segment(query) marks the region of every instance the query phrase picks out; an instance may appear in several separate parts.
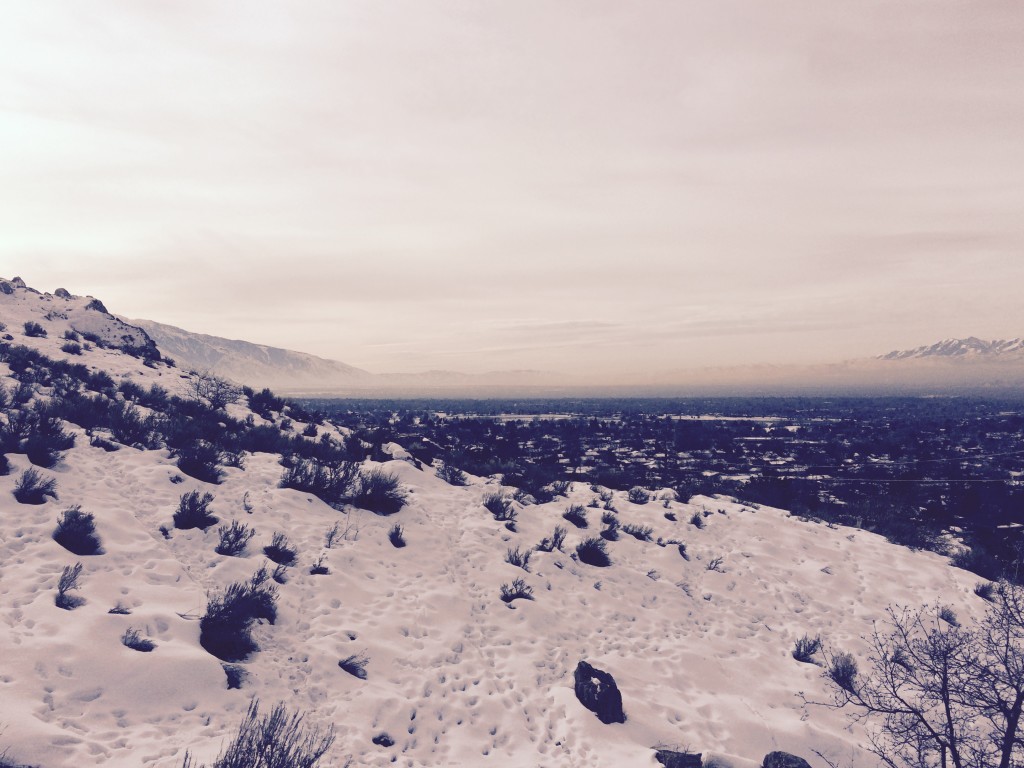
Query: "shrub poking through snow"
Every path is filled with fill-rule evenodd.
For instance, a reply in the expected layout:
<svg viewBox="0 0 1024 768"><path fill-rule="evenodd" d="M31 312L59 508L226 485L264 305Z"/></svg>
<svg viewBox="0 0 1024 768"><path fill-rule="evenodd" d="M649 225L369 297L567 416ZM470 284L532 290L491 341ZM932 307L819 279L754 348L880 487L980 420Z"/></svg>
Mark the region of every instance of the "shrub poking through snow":
<svg viewBox="0 0 1024 768"><path fill-rule="evenodd" d="M81 345L75 342L69 341L61 345L61 350L67 354L76 355L82 355L82 349Z"/></svg>
<svg viewBox="0 0 1024 768"><path fill-rule="evenodd" d="M550 491L553 496L567 496L570 489L570 482L565 480L559 480L551 483L549 487Z"/></svg>
<svg viewBox="0 0 1024 768"><path fill-rule="evenodd" d="M339 523L335 523L327 532L325 535L325 539L324 546L328 549L332 548L335 542L341 533L341 528Z"/></svg>
<svg viewBox="0 0 1024 768"><path fill-rule="evenodd" d="M222 459L221 451L213 444L203 440L198 440L175 450L178 459L177 464L182 472L196 479L213 484L219 484L224 476L224 472L220 466Z"/></svg>
<svg viewBox="0 0 1024 768"><path fill-rule="evenodd" d="M342 461L335 464L328 464L312 458L298 460L287 467L279 486L313 494L328 504L339 504L349 497L354 487L358 474L358 464L350 461Z"/></svg>
<svg viewBox="0 0 1024 768"><path fill-rule="evenodd" d="M996 585L991 582L980 582L974 586L974 593L986 601L993 602L996 591Z"/></svg>
<svg viewBox="0 0 1024 768"><path fill-rule="evenodd" d="M820 650L821 646L820 636L811 637L805 633L803 636L795 641L794 649L792 653L793 658L798 661L804 663L813 663L813 656Z"/></svg>
<svg viewBox="0 0 1024 768"><path fill-rule="evenodd" d="M47 331L39 323L32 321L28 321L23 324L24 336L41 338L47 336Z"/></svg>
<svg viewBox="0 0 1024 768"><path fill-rule="evenodd" d="M664 515L665 519L673 522L677 522L677 517L674 512L665 512Z"/></svg>
<svg viewBox="0 0 1024 768"><path fill-rule="evenodd" d="M236 557L243 553L248 543L255 535L255 531L247 525L232 521L231 526L222 526L218 527L219 542L215 549L217 554Z"/></svg>
<svg viewBox="0 0 1024 768"><path fill-rule="evenodd" d="M515 515L512 500L499 491L494 491L485 495L482 500L482 505L491 513L495 520L503 521L514 519Z"/></svg>
<svg viewBox="0 0 1024 768"><path fill-rule="evenodd" d="M407 502L407 494L396 475L379 468L375 468L359 475L356 492L350 500L353 505L369 510L379 515L391 515L400 511Z"/></svg>
<svg viewBox="0 0 1024 768"><path fill-rule="evenodd" d="M832 656L829 660L825 675L840 688L845 691L852 692L856 690L856 681L858 670L856 662L853 656L846 652L839 652Z"/></svg>
<svg viewBox="0 0 1024 768"><path fill-rule="evenodd" d="M533 600L533 589L527 585L522 578L517 578L510 584L502 584L500 589L501 595L501 600L506 603L510 603L517 599L524 599Z"/></svg>
<svg viewBox="0 0 1024 768"><path fill-rule="evenodd" d="M65 610L72 610L85 602L82 598L69 594L72 591L80 589L79 581L83 567L80 562L72 566L65 566L58 581L57 590L55 601L56 606Z"/></svg>
<svg viewBox="0 0 1024 768"><path fill-rule="evenodd" d="M959 622L955 612L950 606L940 606L937 614L939 618L953 627L959 627Z"/></svg>
<svg viewBox="0 0 1024 768"><path fill-rule="evenodd" d="M562 517L578 528L588 528L588 523L585 508L581 505L577 504L573 504L564 511Z"/></svg>
<svg viewBox="0 0 1024 768"><path fill-rule="evenodd" d="M286 566L293 566L297 560L297 553L285 535L280 532L274 532L272 539L271 544L264 547L263 551L267 558L279 565Z"/></svg>
<svg viewBox="0 0 1024 768"><path fill-rule="evenodd" d="M286 583L288 570L286 566L278 564L270 574L271 579L277 583L282 585Z"/></svg>
<svg viewBox="0 0 1024 768"><path fill-rule="evenodd" d="M689 555L685 543L680 542L678 545L678 550L681 557L685 560L689 561Z"/></svg>
<svg viewBox="0 0 1024 768"><path fill-rule="evenodd" d="M69 450L74 446L75 438L72 434L65 432L60 419L52 417L40 417L35 424L25 443L24 450L30 462L40 467L49 468L55 466L62 456L62 452Z"/></svg>
<svg viewBox="0 0 1024 768"><path fill-rule="evenodd" d="M232 740L212 764L211 768L316 768L333 743L335 738L333 726L323 732L318 728L309 728L304 723L304 715L300 713L290 713L283 704L276 705L268 714L260 715L258 699L253 699L245 716ZM181 768L207 768L194 762L187 751Z"/></svg>
<svg viewBox="0 0 1024 768"><path fill-rule="evenodd" d="M453 486L465 486L467 483L467 475L460 469L446 462L441 464L436 471L436 476Z"/></svg>
<svg viewBox="0 0 1024 768"><path fill-rule="evenodd" d="M329 569L324 562L326 555L321 553L317 560L313 564L310 568L310 575L327 575L330 573Z"/></svg>
<svg viewBox="0 0 1024 768"><path fill-rule="evenodd" d="M74 505L63 512L58 519L57 526L53 534L54 540L66 549L74 554L81 556L97 555L102 553L100 541L96 533L93 514L82 513L80 505Z"/></svg>
<svg viewBox="0 0 1024 768"><path fill-rule="evenodd" d="M705 567L707 571L712 571L721 573L725 573L724 565L724 558L720 556L716 556L709 561Z"/></svg>
<svg viewBox="0 0 1024 768"><path fill-rule="evenodd" d="M395 548L401 548L405 547L407 543L404 537L404 530L402 526L396 523L388 530L388 539Z"/></svg>
<svg viewBox="0 0 1024 768"><path fill-rule="evenodd" d="M259 618L273 623L276 618L276 588L267 583L268 576L265 568L260 568L249 581L232 583L224 590L209 597L206 611L200 621L200 644L210 653L223 661L234 662L243 660L259 648L251 636L252 625Z"/></svg>
<svg viewBox="0 0 1024 768"><path fill-rule="evenodd" d="M533 551L528 549L523 551L518 547L507 549L506 562L517 567L521 568L525 571L529 572L529 561Z"/></svg>
<svg viewBox="0 0 1024 768"><path fill-rule="evenodd" d="M567 532L565 528L557 525L551 536L543 538L537 546L537 550L547 552L551 552L557 550L561 551L565 538Z"/></svg>
<svg viewBox="0 0 1024 768"><path fill-rule="evenodd" d="M639 486L633 486L627 493L627 498L629 502L636 504L646 504L650 499L649 493L643 488Z"/></svg>
<svg viewBox="0 0 1024 768"><path fill-rule="evenodd" d="M127 615L131 614L131 610L120 601L118 601L113 608L108 610L108 614L123 615Z"/></svg>
<svg viewBox="0 0 1024 768"><path fill-rule="evenodd" d="M610 541L616 541L620 538L619 529L619 521L617 517L610 512L605 512L602 517L602 521L606 523L606 528L599 533L603 539Z"/></svg>
<svg viewBox="0 0 1024 768"><path fill-rule="evenodd" d="M353 676L366 681L368 676L366 670L369 659L363 652L346 657L338 662L339 667Z"/></svg>
<svg viewBox="0 0 1024 768"><path fill-rule="evenodd" d="M123 634L121 638L122 644L131 649L142 652L150 652L154 650L157 645L147 638L142 638L139 629L129 628Z"/></svg>
<svg viewBox="0 0 1024 768"><path fill-rule="evenodd" d="M605 541L598 537L592 537L584 540L576 547L576 555L581 562L597 567L607 567L611 565L611 560L606 547Z"/></svg>
<svg viewBox="0 0 1024 768"><path fill-rule="evenodd" d="M45 478L33 468L26 469L16 482L13 493L17 501L24 504L39 505L45 503L47 496L57 499L56 482L53 478Z"/></svg>
<svg viewBox="0 0 1024 768"><path fill-rule="evenodd" d="M218 519L209 512L209 506L215 498L208 492L200 495L199 491L192 491L182 495L179 500L179 505L173 516L174 527L181 530L199 529L204 530L217 523Z"/></svg>
<svg viewBox="0 0 1024 768"><path fill-rule="evenodd" d="M641 541L648 541L646 542L652 541L653 527L630 523L622 526L622 531Z"/></svg>
<svg viewBox="0 0 1024 768"><path fill-rule="evenodd" d="M705 524L702 516L699 512L695 512L691 517L689 522L694 526L699 529L703 528Z"/></svg>

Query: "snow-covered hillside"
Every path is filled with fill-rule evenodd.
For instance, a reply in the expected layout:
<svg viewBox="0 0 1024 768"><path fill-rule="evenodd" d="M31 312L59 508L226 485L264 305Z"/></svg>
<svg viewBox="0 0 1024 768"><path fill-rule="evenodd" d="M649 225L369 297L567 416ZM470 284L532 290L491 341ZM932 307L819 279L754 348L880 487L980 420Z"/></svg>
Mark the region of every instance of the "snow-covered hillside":
<svg viewBox="0 0 1024 768"><path fill-rule="evenodd" d="M281 701L338 734L326 766L656 766L654 746L684 747L737 768L758 767L765 753L784 749L824 768L817 751L837 765L868 768L877 761L861 747L864 732L836 710L804 704L799 692L822 702L831 699L819 666L795 662L791 652L798 637L818 634L835 647L863 653L866 635L892 602L915 606L940 600L964 616L981 613L985 603L971 591L977 579L934 553L911 552L870 533L798 520L784 511L747 505L733 499L697 497L684 504L661 490L649 504L632 503L624 491L611 492L611 506L622 525L650 526L650 541L624 533L607 544L611 566L589 566L574 556L576 545L601 529L600 490L574 482L565 495L545 504L512 502L518 518L512 531L483 507L485 496L504 489L496 478L469 477L467 486L449 485L394 444L386 447L393 460L362 465L395 474L409 502L395 515L380 516L353 504L331 506L309 492L279 487L284 469L276 452L242 452L215 485L187 476L165 445L115 447L105 430L70 421L62 425L75 441L52 468L36 470L55 483L55 496L38 505L19 503L12 493L30 464L27 455L9 450L10 473L0 478L0 740L10 760L46 768L180 766L186 750L209 763L226 743L254 697L267 707ZM5 350L0 382L14 397L0 421L9 426L28 410L77 396L81 414L95 397L112 408L134 396L138 416L160 414L168 405L145 406L139 393L155 385L187 399L194 392L189 375L160 361L98 346L62 352L64 330L80 329L78 300L32 293L22 287L0 300L9 345L21 345L114 379L89 392ZM299 555L277 586L277 619L255 627L256 652L231 670L242 677L241 688L229 688L225 667L200 644L200 622L209 598L268 564L263 550L280 532ZM253 414L244 396L206 429L261 428L260 440L345 440L340 430L273 407ZM603 725L573 694L573 671L582 659L613 675L622 693L626 723ZM75 505L94 517L102 554L75 556L52 538L59 516ZM206 529L175 529L172 519L183 493L212 493L210 509L219 522ZM217 555L218 527L235 521L256 530L241 556ZM79 606L67 611L54 603L62 570L81 561ZM568 529L562 549L532 552L527 571L506 561L509 549L531 550L558 526ZM502 602L501 589L521 577L535 598ZM148 654L126 647L121 639L132 628L156 645ZM339 660L361 655L368 659L363 680L339 668ZM583 506L589 527L579 529L561 517L572 503ZM401 524L407 546L395 548L387 534ZM39 322L47 337L24 335L24 322ZM393 743L383 747L372 740L385 732ZM310 573L317 561L329 572Z"/></svg>
<svg viewBox="0 0 1024 768"><path fill-rule="evenodd" d="M283 387L295 389L364 386L372 379L372 374L344 363L307 354L239 340L231 340L209 335L195 333L168 325L148 320L130 320L151 335L161 351L185 367L210 372L255 386Z"/></svg>

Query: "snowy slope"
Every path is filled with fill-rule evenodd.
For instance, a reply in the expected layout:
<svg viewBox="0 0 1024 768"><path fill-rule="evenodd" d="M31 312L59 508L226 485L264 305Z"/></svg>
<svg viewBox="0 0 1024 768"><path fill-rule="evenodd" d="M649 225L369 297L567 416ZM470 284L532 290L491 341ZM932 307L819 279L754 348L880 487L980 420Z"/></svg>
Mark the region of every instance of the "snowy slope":
<svg viewBox="0 0 1024 768"><path fill-rule="evenodd" d="M755 767L769 750L784 749L825 768L814 750L849 768L877 764L860 746L864 733L838 712L802 704L798 691L817 701L829 699L819 668L791 658L795 638L818 633L839 648L863 652L863 637L889 604L948 603L962 616L980 613L985 605L971 590L977 579L932 553L910 552L869 533L800 521L783 512L716 497L635 505L618 491L613 501L622 521L652 526L654 538L682 540L688 552L627 536L608 544L613 566L596 569L569 556L578 541L598 531L600 509L587 508L590 530L578 531L560 517L570 503L588 504L596 494L583 483L552 503L520 507L518 531L510 532L480 505L483 495L500 487L494 479L471 478L468 487L455 487L401 459L384 464L408 489L410 504L391 519L349 506L339 512L312 495L278 487L282 469L275 454L251 454L217 486L182 476L165 449L107 451L91 446L82 429L70 425L78 440L54 469L40 472L56 480L59 498L36 507L18 503L10 492L28 462L24 455L9 454L13 472L0 478L0 627L0 748L18 761L47 768L180 766L186 748L208 763L228 739L254 696L268 706L280 701L307 712L311 723L333 724L339 734L327 766L656 766L652 746L678 745L728 760L736 768ZM222 665L199 645L199 621L209 592L247 578L266 561L260 552L278 530L298 546L299 560L280 589L278 620L255 631L261 650L246 661L242 689L228 690ZM237 519L258 530L243 558L216 555L217 529L180 531L171 528L171 516L182 492L208 489L221 524ZM627 723L604 726L574 698L572 672L582 658L614 675L622 691ZM122 379L187 391L180 371L96 347L73 359ZM59 513L74 503L94 514L105 553L79 558L51 538ZM562 552L534 553L528 573L504 561L508 547L532 548L558 524L570 529ZM63 566L82 561L82 606L68 612L54 606L55 587ZM60 357L55 318L48 338L26 338L16 331L29 309L0 304L0 318L18 342ZM500 587L520 576L534 589L535 601L500 602ZM338 660L363 651L370 658L365 681L339 670ZM119 641L130 626L157 643L151 654L130 650ZM386 536L395 521L404 526L408 547L395 549ZM330 574L311 575L309 567L323 553ZM325 533L338 523L344 535L326 550ZM10 391L18 384L0 363L0 382ZM381 731L395 739L392 748L370 742ZM693 512L707 513L702 530L688 522ZM119 602L130 608L130 616L107 612ZM720 556L721 571L707 568Z"/></svg>
<svg viewBox="0 0 1024 768"><path fill-rule="evenodd" d="M0 319L7 324L9 333L20 333L25 322L39 323L47 332L51 343L42 347L49 354L61 346L63 332L68 331L97 336L109 347L133 349L158 358L154 342L143 330L109 314L101 302L91 297L74 296L64 289L57 289L53 294L40 292L28 286L18 277L8 280L0 277Z"/></svg>
<svg viewBox="0 0 1024 768"><path fill-rule="evenodd" d="M371 378L371 374L353 366L303 353L242 341L195 333L168 325L147 320L130 320L129 322L145 330L155 341L160 350L186 368L202 371L207 371L258 387L288 388L354 386L364 383Z"/></svg>

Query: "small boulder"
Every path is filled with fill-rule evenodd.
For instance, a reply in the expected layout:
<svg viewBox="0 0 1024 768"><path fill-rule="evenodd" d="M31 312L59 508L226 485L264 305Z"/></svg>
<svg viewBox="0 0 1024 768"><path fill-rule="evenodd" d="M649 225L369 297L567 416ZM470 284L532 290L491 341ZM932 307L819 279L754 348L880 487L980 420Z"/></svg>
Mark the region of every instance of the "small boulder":
<svg viewBox="0 0 1024 768"><path fill-rule="evenodd" d="M681 752L664 749L656 749L655 758L666 768L701 768L702 764L702 753L697 753Z"/></svg>
<svg viewBox="0 0 1024 768"><path fill-rule="evenodd" d="M584 661L580 661L574 673L575 687L575 694L583 706L594 712L603 723L624 723L626 719L623 709L621 694L612 676L608 673L595 668Z"/></svg>
<svg viewBox="0 0 1024 768"><path fill-rule="evenodd" d="M12 295L14 292L14 287L9 282L5 281L0 281L0 293L7 295Z"/></svg>
<svg viewBox="0 0 1024 768"><path fill-rule="evenodd" d="M56 297L64 299L72 299L72 296L69 291L63 288L57 288L54 293Z"/></svg>
<svg viewBox="0 0 1024 768"><path fill-rule="evenodd" d="M786 752L779 751L775 751L766 755L763 761L763 768L811 768L810 764L804 759Z"/></svg>
<svg viewBox="0 0 1024 768"><path fill-rule="evenodd" d="M388 748L394 745L394 739L386 732L382 732L372 738L372 743L380 747Z"/></svg>

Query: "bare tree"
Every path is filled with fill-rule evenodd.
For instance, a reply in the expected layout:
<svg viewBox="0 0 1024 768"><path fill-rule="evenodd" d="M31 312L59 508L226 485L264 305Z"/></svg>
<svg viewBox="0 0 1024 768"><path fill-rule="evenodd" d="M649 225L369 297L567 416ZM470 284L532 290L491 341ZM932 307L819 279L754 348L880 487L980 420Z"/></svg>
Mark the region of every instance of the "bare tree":
<svg viewBox="0 0 1024 768"><path fill-rule="evenodd" d="M242 389L225 379L207 372L193 372L189 384L191 394L197 399L204 399L216 410L221 410L229 404L237 401L241 397Z"/></svg>
<svg viewBox="0 0 1024 768"><path fill-rule="evenodd" d="M870 670L858 674L849 654L833 653L825 673L834 686L834 706L854 708L856 720L867 720L872 750L889 768L1013 768L1024 765L1024 740L1019 729L1024 706L1024 589L1003 581L998 598L974 627L957 626L940 617L941 606L916 611L889 608L887 628L875 627L871 637Z"/></svg>

